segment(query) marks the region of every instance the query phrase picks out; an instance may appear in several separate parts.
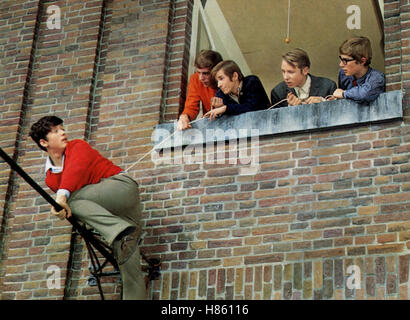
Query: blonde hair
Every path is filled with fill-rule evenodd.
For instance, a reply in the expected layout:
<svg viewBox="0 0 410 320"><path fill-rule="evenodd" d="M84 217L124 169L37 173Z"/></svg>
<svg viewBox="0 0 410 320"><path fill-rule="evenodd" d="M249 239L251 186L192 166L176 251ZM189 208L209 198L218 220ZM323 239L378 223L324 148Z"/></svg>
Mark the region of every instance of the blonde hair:
<svg viewBox="0 0 410 320"><path fill-rule="evenodd" d="M308 67L310 68L310 60L308 55L307 52L299 48L297 48L290 51L283 55L282 56L283 60L284 60L289 64L294 67L301 69Z"/></svg>

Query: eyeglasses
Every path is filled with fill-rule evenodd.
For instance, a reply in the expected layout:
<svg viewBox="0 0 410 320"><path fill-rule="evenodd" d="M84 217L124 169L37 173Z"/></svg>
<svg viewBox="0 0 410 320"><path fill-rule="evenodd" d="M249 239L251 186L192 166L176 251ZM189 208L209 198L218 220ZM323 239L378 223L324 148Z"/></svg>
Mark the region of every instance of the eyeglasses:
<svg viewBox="0 0 410 320"><path fill-rule="evenodd" d="M347 62L354 61L356 60L352 58L353 59L342 58L344 57L339 56L339 58L344 65L346 65L349 63Z"/></svg>

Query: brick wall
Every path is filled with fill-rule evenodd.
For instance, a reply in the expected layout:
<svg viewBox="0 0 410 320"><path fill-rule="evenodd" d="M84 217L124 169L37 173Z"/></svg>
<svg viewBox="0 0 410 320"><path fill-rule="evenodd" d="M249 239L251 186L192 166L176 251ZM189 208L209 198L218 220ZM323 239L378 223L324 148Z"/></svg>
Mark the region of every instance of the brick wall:
<svg viewBox="0 0 410 320"><path fill-rule="evenodd" d="M145 240L148 250L161 252L164 267L163 278L154 285L154 298L166 299L203 298L243 299L266 298L327 298L373 298L388 297L407 298L408 286L409 206L408 171L409 167L406 146L402 139L406 131L397 130L399 122L277 138L260 140L260 172L254 176L239 176L240 166L229 164L178 165L158 168L146 175L162 175L144 190L153 192L152 197L146 198L145 207L151 218L148 227L150 234ZM354 291L345 289L350 264L361 267L362 289Z"/></svg>
<svg viewBox="0 0 410 320"><path fill-rule="evenodd" d="M14 160L19 158L19 152L18 147L21 141L21 123L25 113L27 101L24 97L28 90L27 83L30 73L32 62L30 54L33 46L34 32L38 8L37 1L16 1L12 4L3 2L0 5L0 52L0 93L0 136L1 146ZM10 247L9 240L11 232L7 227L14 219L15 201L18 190L18 185L16 181L16 175L10 171L8 166L2 161L0 167L1 176L0 191L0 206L1 210L0 217L1 226L0 233L1 240L0 245L0 288L13 291L17 288L12 284L4 284L8 252ZM17 265L12 272L18 271Z"/></svg>
<svg viewBox="0 0 410 320"><path fill-rule="evenodd" d="M150 296L154 299L409 299L410 219L410 156L408 47L410 7L409 1L385 1L385 41L388 90L404 90L404 120L299 134L275 136L259 139L260 171L255 175L240 175L241 164L203 162L190 165L179 160L176 151L171 164L154 161L148 156L130 169L130 174L139 182L144 209L145 237L142 249L148 256L159 256L162 261L162 277L151 284ZM175 118L185 95L193 0L117 0L5 1L0 3L0 144L42 187L44 156L27 136L30 124L45 114L54 113L64 119L71 138L85 138L104 155L125 168L131 166L153 147L151 138L155 125ZM89 260L81 238L71 234L71 225L49 216L49 206L20 178L14 175L4 163L0 161L0 246L0 294L2 299L99 299L97 288L87 286ZM47 29L47 6L54 3L61 8L61 30ZM62 289L47 289L47 267L57 264L62 273ZM108 299L118 299L119 287L115 276L104 280L103 288ZM348 287L353 275L360 277L360 288ZM203 154L206 161L218 151ZM229 153L227 144L222 152Z"/></svg>

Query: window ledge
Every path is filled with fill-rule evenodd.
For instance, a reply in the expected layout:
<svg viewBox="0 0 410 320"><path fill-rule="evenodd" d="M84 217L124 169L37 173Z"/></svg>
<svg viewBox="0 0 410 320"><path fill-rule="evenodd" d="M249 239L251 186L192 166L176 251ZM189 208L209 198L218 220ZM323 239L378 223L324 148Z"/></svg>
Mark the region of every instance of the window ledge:
<svg viewBox="0 0 410 320"><path fill-rule="evenodd" d="M359 104L349 100L336 100L294 107L287 107L246 113L235 116L223 116L211 122L207 119L201 119L192 124L192 128L184 131L178 131L174 134L177 122L158 124L154 132L154 149L158 150L173 147L181 147L187 145L211 143L233 139L289 133L344 126L391 120L403 118L402 102L403 96L402 91L391 91L380 95L377 100L373 101L370 105Z"/></svg>

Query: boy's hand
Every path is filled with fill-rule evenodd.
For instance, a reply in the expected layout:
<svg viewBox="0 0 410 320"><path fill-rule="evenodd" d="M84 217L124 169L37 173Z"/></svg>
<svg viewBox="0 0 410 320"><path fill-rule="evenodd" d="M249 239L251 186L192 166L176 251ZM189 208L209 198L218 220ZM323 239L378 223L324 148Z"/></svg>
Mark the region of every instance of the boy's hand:
<svg viewBox="0 0 410 320"><path fill-rule="evenodd" d="M289 106L293 106L300 105L302 104L302 100L298 98L291 92L290 91L287 95L287 101Z"/></svg>
<svg viewBox="0 0 410 320"><path fill-rule="evenodd" d="M221 115L225 112L227 107L225 105L214 109L213 109L205 114L204 116L203 114L203 118L205 118L209 117L209 118L211 121L215 119L217 117Z"/></svg>
<svg viewBox="0 0 410 320"><path fill-rule="evenodd" d="M60 194L56 196L56 201L62 208L63 206L63 210L57 212L53 206L51 209L51 214L58 217L59 219L63 220L63 219L71 217L71 210L68 204L67 205L66 196L64 195Z"/></svg>
<svg viewBox="0 0 410 320"><path fill-rule="evenodd" d="M222 107L224 105L223 100L222 98L218 97L215 97L211 98L211 109Z"/></svg>
<svg viewBox="0 0 410 320"><path fill-rule="evenodd" d="M319 103L325 100L322 97L318 96L312 96L308 98L305 102L307 104Z"/></svg>
<svg viewBox="0 0 410 320"><path fill-rule="evenodd" d="M345 97L343 96L344 90L340 89L336 89L333 94L333 96L334 96L338 99L342 99Z"/></svg>
<svg viewBox="0 0 410 320"><path fill-rule="evenodd" d="M181 114L181 115L178 121L177 125L177 129L180 130L184 130L192 127L190 123L189 117L185 114Z"/></svg>

